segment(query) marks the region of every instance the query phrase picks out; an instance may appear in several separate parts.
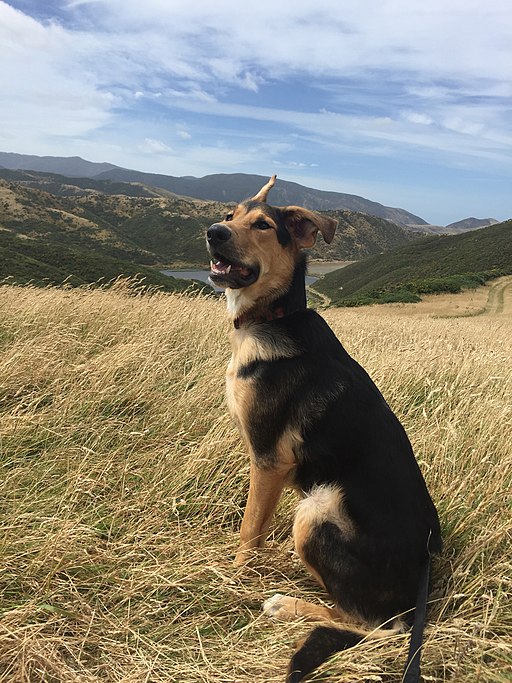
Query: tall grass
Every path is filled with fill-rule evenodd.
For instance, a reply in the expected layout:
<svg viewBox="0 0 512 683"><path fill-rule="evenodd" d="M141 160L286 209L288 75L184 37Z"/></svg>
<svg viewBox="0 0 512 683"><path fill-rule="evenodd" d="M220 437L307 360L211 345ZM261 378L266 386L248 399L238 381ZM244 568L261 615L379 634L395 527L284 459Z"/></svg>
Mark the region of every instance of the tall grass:
<svg viewBox="0 0 512 683"><path fill-rule="evenodd" d="M223 397L229 328L221 301L167 294L135 295L120 283L113 291L0 287L0 508L0 681L64 683L168 683L282 681L292 642L309 630L307 624L274 624L261 614L260 603L276 591L316 600L327 599L295 558L289 533L295 497L288 492L277 510L269 543L246 569L231 566L248 483L248 463L244 449L226 414ZM364 310L329 310L326 317L350 352L367 368L407 428L442 519L447 550L436 564L423 670L425 681L504 682L512 677L512 563L510 558L512 477L510 384L511 318L435 320L365 315ZM382 642L361 645L334 658L322 670L333 681L395 681L406 657L407 637L401 634Z"/></svg>

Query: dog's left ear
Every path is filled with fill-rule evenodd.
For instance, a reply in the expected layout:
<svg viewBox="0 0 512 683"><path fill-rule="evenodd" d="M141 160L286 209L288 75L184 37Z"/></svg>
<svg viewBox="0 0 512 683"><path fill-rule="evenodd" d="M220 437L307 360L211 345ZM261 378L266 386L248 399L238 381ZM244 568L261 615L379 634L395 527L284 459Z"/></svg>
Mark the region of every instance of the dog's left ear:
<svg viewBox="0 0 512 683"><path fill-rule="evenodd" d="M310 248L315 244L317 232L320 231L326 243L331 243L333 239L338 222L332 218L324 216L298 206L291 206L281 209L283 218L286 226L292 237L299 248Z"/></svg>

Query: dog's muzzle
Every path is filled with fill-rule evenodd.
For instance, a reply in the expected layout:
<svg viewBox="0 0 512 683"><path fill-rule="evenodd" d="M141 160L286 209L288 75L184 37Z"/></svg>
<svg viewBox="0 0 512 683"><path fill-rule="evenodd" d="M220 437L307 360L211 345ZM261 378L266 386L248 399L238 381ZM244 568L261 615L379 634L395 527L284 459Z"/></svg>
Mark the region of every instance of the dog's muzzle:
<svg viewBox="0 0 512 683"><path fill-rule="evenodd" d="M210 265L211 266L210 279L213 283L221 287L237 288L246 287L255 282L259 275L259 268L242 262L232 240L233 234L232 230L223 224L215 223L207 231L206 236L208 252L212 258Z"/></svg>

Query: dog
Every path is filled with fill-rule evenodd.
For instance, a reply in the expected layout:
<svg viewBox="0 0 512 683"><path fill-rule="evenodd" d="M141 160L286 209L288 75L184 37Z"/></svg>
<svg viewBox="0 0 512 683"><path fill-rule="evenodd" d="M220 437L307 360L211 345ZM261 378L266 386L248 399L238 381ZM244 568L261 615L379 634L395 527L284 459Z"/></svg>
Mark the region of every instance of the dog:
<svg viewBox="0 0 512 683"><path fill-rule="evenodd" d="M297 683L333 654L368 638L377 638L409 628L415 617L404 681L419 680L419 659L428 590L431 555L442 551L442 543L438 516L404 429L367 373L346 351L322 317L307 306L305 284L306 260L302 250L314 246L318 231L329 244L334 237L337 221L299 206L271 207L265 200L277 177L273 176L255 196L243 202L207 230L206 241L211 260L210 280L225 291L228 313L233 322L232 355L226 374L227 405L250 454L250 482L235 565L247 563L255 549L263 546L277 503L285 486L294 488L301 497L292 527L296 552L310 573L329 594L336 606L330 608L279 594L263 603L267 615L282 620L304 618L319 623L297 647L289 666L286 683Z"/></svg>

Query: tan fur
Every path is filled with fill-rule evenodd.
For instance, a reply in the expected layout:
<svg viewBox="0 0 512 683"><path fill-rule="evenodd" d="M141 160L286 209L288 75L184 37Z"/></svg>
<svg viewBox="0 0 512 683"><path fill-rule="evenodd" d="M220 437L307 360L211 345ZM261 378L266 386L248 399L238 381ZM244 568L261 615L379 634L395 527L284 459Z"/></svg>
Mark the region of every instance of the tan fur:
<svg viewBox="0 0 512 683"><path fill-rule="evenodd" d="M238 289L226 288L226 295L228 303L228 311L232 317L236 317L256 307L263 310L269 302L284 292L289 285L293 273L298 252L298 248L293 245L286 249L281 249L276 236L277 227L272 219L258 209L248 211L245 206L240 205L235 208L227 224L232 232L232 239L234 247L238 253L247 255L247 263L259 267L260 273L257 281L249 287ZM260 219L268 223L272 228L264 231L258 230L253 230L251 226Z"/></svg>
<svg viewBox="0 0 512 683"><path fill-rule="evenodd" d="M314 604L298 598L277 594L265 602L263 608L267 615L280 621L294 621L300 619L304 619L310 621L329 623L334 622L345 621L352 618L348 615L345 615L340 609Z"/></svg>
<svg viewBox="0 0 512 683"><path fill-rule="evenodd" d="M348 515L344 513L343 498L343 493L338 486L316 486L310 494L299 503L294 520L293 533L296 551L304 564L320 585L326 588L320 576L316 571L307 561L304 551L305 545L310 535L315 528L324 522L331 522L337 526L346 538L351 538L355 532L353 525Z"/></svg>
<svg viewBox="0 0 512 683"><path fill-rule="evenodd" d="M355 531L352 522L344 510L343 493L337 485L324 485L314 487L310 493L299 503L296 513L293 531L297 549L303 545L314 528L327 521L335 524L346 538L354 537Z"/></svg>
<svg viewBox="0 0 512 683"><path fill-rule="evenodd" d="M268 193L275 183L277 176L274 174L269 180L262 188L252 199L255 201L265 202L267 198Z"/></svg>
<svg viewBox="0 0 512 683"><path fill-rule="evenodd" d="M284 488L293 484L293 473L296 463L295 449L299 448L302 441L300 436L295 430L289 429L280 437L276 450L278 460L273 463L271 468L264 468L257 465L251 456L250 482L249 493L240 533L240 546L236 556L235 565L243 564L250 556L250 551L254 548L263 546L274 511ZM243 423L241 427L242 435L245 431Z"/></svg>
<svg viewBox="0 0 512 683"><path fill-rule="evenodd" d="M288 479L290 471L293 467L293 462L279 464L271 469L263 469L259 467L251 460L249 493L240 532L240 545L235 560L235 565L242 565L250 558L252 549L260 547L264 544L273 513Z"/></svg>
<svg viewBox="0 0 512 683"><path fill-rule="evenodd" d="M253 334L252 328L248 327L234 331L232 341L232 355L226 371L226 396L229 412L239 428L246 443L249 443L244 426L250 419L251 406L255 400L253 384L251 380L237 377L239 368L255 360L270 361L280 358L290 358L300 353L293 345L283 339L281 344L279 337L275 334L266 336L260 329L257 336Z"/></svg>

